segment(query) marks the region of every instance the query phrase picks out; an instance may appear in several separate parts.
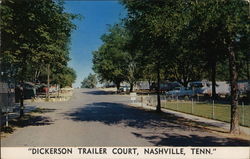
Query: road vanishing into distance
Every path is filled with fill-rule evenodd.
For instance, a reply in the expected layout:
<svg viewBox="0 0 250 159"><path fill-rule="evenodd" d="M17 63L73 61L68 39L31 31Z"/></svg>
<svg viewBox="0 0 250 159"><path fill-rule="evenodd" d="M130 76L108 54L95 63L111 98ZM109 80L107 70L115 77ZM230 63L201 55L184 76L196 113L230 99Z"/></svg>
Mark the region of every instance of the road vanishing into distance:
<svg viewBox="0 0 250 159"><path fill-rule="evenodd" d="M154 112L136 108L128 105L130 99L128 95L119 95L113 94L97 89L75 89L72 97L69 101L63 102L59 102L29 103L29 105L40 108L40 111L34 116L30 116L31 120L21 127L16 129L13 133L8 135L1 140L1 146L5 147L22 146L108 146L249 146L249 141L229 138L208 132L203 129L186 125L186 119L169 114L162 115Z"/></svg>

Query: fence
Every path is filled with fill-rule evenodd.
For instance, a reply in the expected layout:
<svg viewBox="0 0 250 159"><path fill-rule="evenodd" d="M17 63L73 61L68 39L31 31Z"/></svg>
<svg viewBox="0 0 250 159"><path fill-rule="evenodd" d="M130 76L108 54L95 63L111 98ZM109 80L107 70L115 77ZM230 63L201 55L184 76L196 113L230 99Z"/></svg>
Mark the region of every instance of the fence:
<svg viewBox="0 0 250 159"><path fill-rule="evenodd" d="M199 101L199 98L185 98L179 99L178 97L172 98L170 98L164 95L161 95L161 107L163 108L181 112L194 115L208 118L227 122L230 122L231 118L231 104L220 101L209 100L203 101ZM245 103L243 102L238 103L239 109L240 125L250 127L250 105L243 104ZM147 95L149 96L144 96L140 97L142 105L153 106L154 108L157 104L157 96L155 95Z"/></svg>

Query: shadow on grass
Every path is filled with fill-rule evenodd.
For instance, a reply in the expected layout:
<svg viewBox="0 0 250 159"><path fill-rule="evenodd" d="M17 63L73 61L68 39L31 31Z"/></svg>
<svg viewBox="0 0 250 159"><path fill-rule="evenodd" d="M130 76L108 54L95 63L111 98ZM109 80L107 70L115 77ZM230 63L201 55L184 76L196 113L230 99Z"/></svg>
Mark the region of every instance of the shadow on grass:
<svg viewBox="0 0 250 159"><path fill-rule="evenodd" d="M76 109L72 112L69 112L65 114L68 119L78 122L99 122L103 123L107 125L116 125L120 124L125 127L130 127L142 130L143 131L148 131L146 136L137 132L132 134L139 138L143 138L156 145L181 146L224 146L222 145L231 146L236 145L245 146L250 145L249 141L243 140L234 139L222 137L217 137L214 135L208 136L208 133L205 134L201 132L208 131L201 127L212 126L205 123L188 120L186 118L178 117L168 113L157 113L154 111L147 111L140 109L121 104L115 103L102 102L98 103L89 104L81 108ZM190 132L191 128L193 132ZM201 134L197 134L198 131ZM187 134L186 131L189 131ZM185 135L190 134L192 135Z"/></svg>

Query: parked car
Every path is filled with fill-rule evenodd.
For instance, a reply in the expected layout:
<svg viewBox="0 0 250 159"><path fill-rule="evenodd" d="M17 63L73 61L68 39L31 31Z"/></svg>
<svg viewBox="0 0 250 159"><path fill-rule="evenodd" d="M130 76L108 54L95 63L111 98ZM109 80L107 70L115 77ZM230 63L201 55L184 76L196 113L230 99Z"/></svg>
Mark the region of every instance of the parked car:
<svg viewBox="0 0 250 159"><path fill-rule="evenodd" d="M219 96L223 95L228 96L230 95L230 89L231 91L230 86L229 82L223 81L216 81L216 92ZM211 91L212 89L212 84L210 87Z"/></svg>
<svg viewBox="0 0 250 159"><path fill-rule="evenodd" d="M238 88L241 94L247 94L247 92L249 89L249 87L250 81L246 80L241 80L243 81L238 81Z"/></svg>
<svg viewBox="0 0 250 159"><path fill-rule="evenodd" d="M168 82L167 85L167 89L166 87L167 91L175 90L173 89L180 87L184 87L178 82Z"/></svg>
<svg viewBox="0 0 250 159"><path fill-rule="evenodd" d="M192 88L196 94L211 94L211 83L207 81L196 81L194 82L190 82L188 83L188 87Z"/></svg>
<svg viewBox="0 0 250 159"><path fill-rule="evenodd" d="M126 92L130 90L130 87L128 86L120 86L119 90L117 91L122 92Z"/></svg>
<svg viewBox="0 0 250 159"><path fill-rule="evenodd" d="M37 85L38 89L37 87L37 93L38 95L45 94L46 94L47 89L47 85L45 84L39 84Z"/></svg>
<svg viewBox="0 0 250 159"><path fill-rule="evenodd" d="M190 96L194 96L195 94L195 93L189 86L188 88L182 87L176 87L175 89L171 91L167 91L166 94L168 96L176 96L181 97Z"/></svg>
<svg viewBox="0 0 250 159"><path fill-rule="evenodd" d="M191 82L187 85L192 88L196 94L201 94L211 96L212 94L212 82L208 81L194 81L196 82ZM216 92L219 96L224 95L230 95L230 84L228 82L224 81L216 81Z"/></svg>
<svg viewBox="0 0 250 159"><path fill-rule="evenodd" d="M173 90L178 87L182 87L182 85L178 82L162 82L164 83L160 83L160 91L169 91ZM153 82L150 87L151 89L152 90L156 90L157 88L157 83Z"/></svg>

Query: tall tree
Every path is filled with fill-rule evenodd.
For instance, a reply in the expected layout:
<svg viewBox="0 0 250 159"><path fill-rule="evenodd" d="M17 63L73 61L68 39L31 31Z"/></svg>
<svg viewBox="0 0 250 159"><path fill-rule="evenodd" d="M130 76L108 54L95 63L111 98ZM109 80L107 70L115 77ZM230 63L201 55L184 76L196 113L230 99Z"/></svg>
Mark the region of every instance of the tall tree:
<svg viewBox="0 0 250 159"><path fill-rule="evenodd" d="M76 27L72 24L71 20L77 16L63 12L63 4L51 0L47 1L45 0L31 1L25 0L21 1L15 0L4 0L1 5L2 11L1 20L4 23L1 23L2 37L2 57L5 68L5 72L12 72L13 77L17 79L28 80L36 80L43 66L50 63L52 67L59 68L65 66L69 60L69 43L71 31ZM14 70L10 70L11 67Z"/></svg>
<svg viewBox="0 0 250 159"><path fill-rule="evenodd" d="M159 91L160 73L163 64L168 72L170 77L179 72L189 72L185 69L195 67L197 71L192 71L194 74L194 79L201 79L202 75L198 75L202 72L200 68L208 67L207 71L213 84L213 97L216 93L215 86L217 65L225 62L224 58L228 58L230 76L231 90L231 104L232 108L231 125L231 133L239 133L238 97L238 92L237 85L239 65L237 59L244 57L248 57L248 52L243 50L249 50L249 35L248 2L241 0L209 0L205 1L201 0L181 1L182 0L172 1L165 1L161 0L157 1L149 0L144 1L128 0L123 0L122 2L128 10L127 25L132 34L132 40L136 43L138 50L142 51L145 59L152 59L146 64L152 64L156 69L152 72L157 72L158 89ZM185 86L189 77L179 76L178 79L183 81ZM157 110L160 111L160 101L158 92L158 103ZM245 46L244 48L238 46ZM192 58L196 56L199 58ZM169 71L174 70L173 72Z"/></svg>
<svg viewBox="0 0 250 159"><path fill-rule="evenodd" d="M237 58L238 60L244 48L238 46L248 43L245 47L249 48L249 37L250 29L250 22L248 18L248 5L246 1L240 0L229 0L227 1L210 0L206 1L196 1L193 7L199 10L199 14L203 17L197 24L202 32L199 34L198 39L204 39L206 44L211 46L206 47L202 46L205 50L209 52L209 56L213 57L206 60L211 64L213 70L212 75L215 76L216 62L218 57L222 58L223 57L228 59L229 67L229 71L230 77L229 79L231 87L231 127L230 132L235 134L239 134L239 124L238 91L237 85L238 77ZM198 11L193 10L193 14ZM222 56L218 56L219 52ZM213 76L213 80L216 79Z"/></svg>
<svg viewBox="0 0 250 159"><path fill-rule="evenodd" d="M55 70L67 66L67 62L69 61L69 44L71 32L75 27L71 20L77 16L64 12L63 4L61 1L45 0L30 1L28 0L3 0L1 6L1 68L4 73L4 77L13 78L18 82L20 81L22 86L23 81L36 81L44 70L43 67L51 66L50 68Z"/></svg>
<svg viewBox="0 0 250 159"><path fill-rule="evenodd" d="M178 20L176 12L176 8L178 4L173 1L165 1L161 0L157 1L149 1L151 0L144 1L128 0L124 0L123 3L128 11L128 17L126 20L126 25L131 32L133 40L137 45L137 49L144 53L142 57L150 64L153 65L157 76L157 111L160 112L161 110L160 93L161 71L164 65L170 61L172 57L173 50L171 45L175 37L175 34L179 27L177 24Z"/></svg>
<svg viewBox="0 0 250 159"><path fill-rule="evenodd" d="M128 55L126 51L124 51L124 47L126 42L127 36L125 29L120 26L120 25L117 24L109 28L109 32L103 35L101 38L104 44L96 51L93 52L93 69L98 76L101 81L105 81L114 82L116 85L118 90L121 82L126 81L127 77L127 69L128 65L127 63L128 59Z"/></svg>

